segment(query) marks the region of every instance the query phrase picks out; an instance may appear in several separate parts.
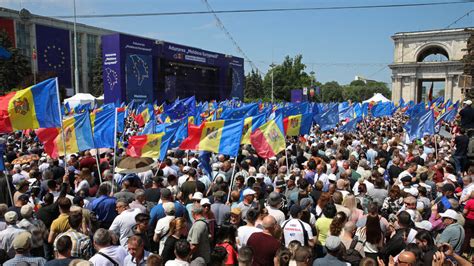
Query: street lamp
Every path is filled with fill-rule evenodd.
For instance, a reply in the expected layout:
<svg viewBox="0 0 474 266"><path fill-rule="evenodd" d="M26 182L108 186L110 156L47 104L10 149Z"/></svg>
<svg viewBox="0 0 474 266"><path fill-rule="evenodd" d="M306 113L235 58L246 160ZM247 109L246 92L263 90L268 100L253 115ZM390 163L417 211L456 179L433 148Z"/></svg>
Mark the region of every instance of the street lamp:
<svg viewBox="0 0 474 266"><path fill-rule="evenodd" d="M74 87L75 91L75 94L79 93L79 77L78 62L77 43L77 38L76 19L76 2L77 1L73 0L74 18L73 28L74 34L74 69L75 83Z"/></svg>
<svg viewBox="0 0 474 266"><path fill-rule="evenodd" d="M273 104L274 100L274 72L273 70L276 65L272 62L271 66L270 64L271 70L271 101Z"/></svg>

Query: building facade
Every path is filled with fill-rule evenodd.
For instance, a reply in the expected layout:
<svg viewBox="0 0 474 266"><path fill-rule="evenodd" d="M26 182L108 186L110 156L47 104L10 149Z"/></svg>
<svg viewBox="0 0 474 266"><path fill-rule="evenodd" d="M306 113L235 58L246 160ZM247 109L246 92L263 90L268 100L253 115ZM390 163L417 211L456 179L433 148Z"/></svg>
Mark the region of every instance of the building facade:
<svg viewBox="0 0 474 266"><path fill-rule="evenodd" d="M79 92L90 92L92 81L92 70L94 62L98 57L102 45L104 96L105 102L139 101L172 101L178 97L182 98L195 95L198 100L222 100L236 97L243 99L244 73L244 62L242 58L164 41L129 35L109 30L76 23L79 79ZM32 14L26 10L17 11L0 7L0 31L5 31L16 48L29 59L32 72L37 75L46 74L58 77L60 87L66 89L66 96L74 95L74 26L72 22Z"/></svg>
<svg viewBox="0 0 474 266"><path fill-rule="evenodd" d="M474 34L474 28L465 28L461 29L437 30L426 31L397 33L392 36L395 45L394 54L394 63L388 66L392 69L392 101L397 102L402 98L406 102L411 101L418 102L422 101L422 82L444 82L444 96L445 100L451 99L454 102L463 98L462 90L458 84L459 80L459 76L463 74L463 63L460 61L466 53L467 43L468 39ZM437 60L431 60L434 56Z"/></svg>

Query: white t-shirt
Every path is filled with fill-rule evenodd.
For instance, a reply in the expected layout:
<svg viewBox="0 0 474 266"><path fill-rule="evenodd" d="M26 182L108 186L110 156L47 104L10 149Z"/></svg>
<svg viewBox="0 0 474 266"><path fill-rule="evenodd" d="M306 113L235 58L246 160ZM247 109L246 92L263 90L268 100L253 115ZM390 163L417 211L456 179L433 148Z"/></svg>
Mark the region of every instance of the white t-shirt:
<svg viewBox="0 0 474 266"><path fill-rule="evenodd" d="M304 231L302 230L306 230L308 237L308 241L312 239L313 237L312 231L310 225L298 219L296 219L292 218L282 223L281 224L283 231L285 242L285 246L288 247L289 243L294 240L295 240L299 241L303 246L305 244L304 237ZM303 224L304 228L300 225Z"/></svg>
<svg viewBox="0 0 474 266"><path fill-rule="evenodd" d="M89 189L90 186L89 185L88 181L84 179L83 181L82 179L81 183L80 181L75 190L75 194L76 193L83 189Z"/></svg>
<svg viewBox="0 0 474 266"><path fill-rule="evenodd" d="M119 266L123 266L124 264L124 260L127 255L128 254L126 249L125 249L121 246L110 246L100 249L102 250L98 250L103 253L112 258L115 262L119 264ZM98 266L107 266L112 265L112 264L109 259L99 254L96 254L89 260L93 265Z"/></svg>
<svg viewBox="0 0 474 266"><path fill-rule="evenodd" d="M168 215L158 220L156 227L154 232L160 236L159 250L159 254L161 254L163 250L169 229L169 225L171 221L175 219L175 216L172 216Z"/></svg>
<svg viewBox="0 0 474 266"><path fill-rule="evenodd" d="M238 248L240 248L246 245L249 238L252 234L258 232L262 232L263 230L259 228L251 226L241 226L240 228L239 226L237 233L237 237L239 241Z"/></svg>
<svg viewBox="0 0 474 266"><path fill-rule="evenodd" d="M119 235L120 241L121 246L125 247L126 249L127 245L128 238L132 230L132 227L136 224L135 220L135 216L140 213L141 213L141 210L137 208L138 209L127 209L117 216L116 216L109 229L109 230L113 231Z"/></svg>
<svg viewBox="0 0 474 266"><path fill-rule="evenodd" d="M268 210L268 214L274 217L277 223L280 224L284 221L285 221L285 217L284 213L280 210L276 208L266 205L266 209Z"/></svg>

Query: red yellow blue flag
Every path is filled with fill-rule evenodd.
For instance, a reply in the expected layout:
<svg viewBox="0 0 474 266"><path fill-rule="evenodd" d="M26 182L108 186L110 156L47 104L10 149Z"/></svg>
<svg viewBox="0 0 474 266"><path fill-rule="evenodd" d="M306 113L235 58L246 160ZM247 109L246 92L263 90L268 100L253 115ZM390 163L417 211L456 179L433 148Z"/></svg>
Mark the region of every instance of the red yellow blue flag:
<svg viewBox="0 0 474 266"><path fill-rule="evenodd" d="M278 115L275 119L267 122L251 134L251 142L257 153L261 158L267 159L274 156L285 149L286 145L283 127L283 120L281 115Z"/></svg>
<svg viewBox="0 0 474 266"><path fill-rule="evenodd" d="M219 120L201 123L199 126L188 124L188 137L180 144L180 149L185 150L207 151L232 156L236 156L240 147L244 122L243 118L238 120Z"/></svg>
<svg viewBox="0 0 474 266"><path fill-rule="evenodd" d="M60 127L60 119L61 115L59 109L57 89L57 79L49 79L25 89L10 93L4 96L0 97L0 133L7 133L17 130L45 128L51 128Z"/></svg>
<svg viewBox="0 0 474 266"><path fill-rule="evenodd" d="M312 114L307 113L309 114L302 114L292 115L287 117L283 119L284 130L286 136L298 136L302 135L309 134L311 128L312 122Z"/></svg>
<svg viewBox="0 0 474 266"><path fill-rule="evenodd" d="M63 122L66 151L67 154L74 153L94 148L94 140L92 134L92 130L90 121L90 117L88 113L82 113L66 119ZM35 131L39 139L44 145L46 153L53 158L57 158L60 156L64 156L65 152L63 139L60 128L42 128Z"/></svg>

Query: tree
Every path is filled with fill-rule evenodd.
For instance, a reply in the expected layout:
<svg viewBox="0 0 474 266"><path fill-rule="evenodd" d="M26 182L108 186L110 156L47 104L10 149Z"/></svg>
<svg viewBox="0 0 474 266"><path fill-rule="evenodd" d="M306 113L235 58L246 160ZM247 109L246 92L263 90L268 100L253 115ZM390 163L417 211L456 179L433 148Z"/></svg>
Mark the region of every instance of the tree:
<svg viewBox="0 0 474 266"><path fill-rule="evenodd" d="M92 71L89 72L91 77L90 78L91 83L89 87L91 88L91 94L95 96L96 97L98 97L104 94L103 77L102 53L102 46L99 46L99 51L96 57L93 62L92 67Z"/></svg>
<svg viewBox="0 0 474 266"><path fill-rule="evenodd" d="M244 97L248 99L252 99L263 98L263 87L263 80L261 75L256 71L252 70L251 72L247 74L245 82Z"/></svg>
<svg viewBox="0 0 474 266"><path fill-rule="evenodd" d="M27 76L31 75L31 70L28 58L20 53L18 49L14 47L6 32L7 31L0 31L0 47L4 48L11 53L11 57L8 59L0 59L0 94L3 94L11 90L21 88L22 82Z"/></svg>
<svg viewBox="0 0 474 266"><path fill-rule="evenodd" d="M321 87L321 101L324 102L339 102L343 101L343 89L339 84L339 83L335 81L330 81L332 82L327 82L323 85Z"/></svg>
<svg viewBox="0 0 474 266"><path fill-rule="evenodd" d="M265 95L271 97L272 79L272 73L273 77L274 99L279 100L290 101L290 93L292 89L301 89L304 87L309 87L311 83L311 78L309 74L304 71L306 67L302 62L302 55L298 55L293 58L286 56L281 65L277 65L267 72L264 79L264 87Z"/></svg>

